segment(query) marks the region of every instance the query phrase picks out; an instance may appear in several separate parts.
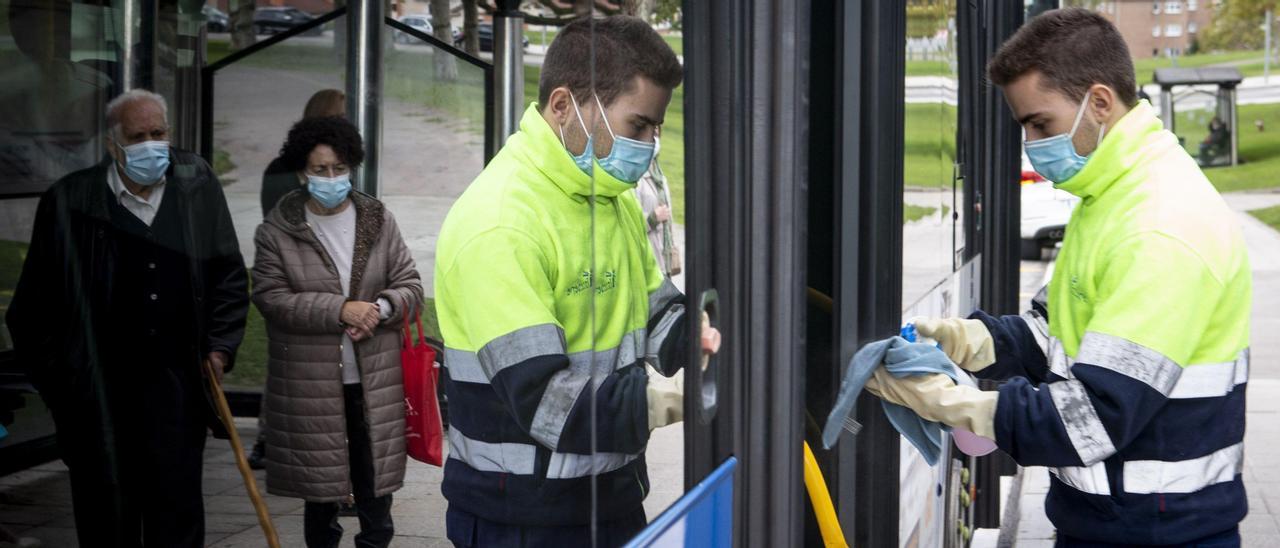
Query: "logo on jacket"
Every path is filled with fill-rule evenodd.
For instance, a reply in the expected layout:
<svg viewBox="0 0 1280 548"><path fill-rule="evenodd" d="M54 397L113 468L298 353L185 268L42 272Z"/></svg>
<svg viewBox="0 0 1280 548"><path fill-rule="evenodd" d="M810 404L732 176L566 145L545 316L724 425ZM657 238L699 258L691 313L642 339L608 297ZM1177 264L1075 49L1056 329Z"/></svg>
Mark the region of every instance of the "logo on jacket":
<svg viewBox="0 0 1280 548"><path fill-rule="evenodd" d="M1073 274L1070 279L1069 289L1072 296L1076 299L1086 304L1089 304L1089 299L1087 295L1079 285L1079 277Z"/></svg>
<svg viewBox="0 0 1280 548"><path fill-rule="evenodd" d="M578 281L566 288L566 296L573 296L591 290L593 275L588 271L584 271L579 274ZM617 288L617 273L613 270L607 270L602 273L598 284L595 289L596 295L602 295Z"/></svg>

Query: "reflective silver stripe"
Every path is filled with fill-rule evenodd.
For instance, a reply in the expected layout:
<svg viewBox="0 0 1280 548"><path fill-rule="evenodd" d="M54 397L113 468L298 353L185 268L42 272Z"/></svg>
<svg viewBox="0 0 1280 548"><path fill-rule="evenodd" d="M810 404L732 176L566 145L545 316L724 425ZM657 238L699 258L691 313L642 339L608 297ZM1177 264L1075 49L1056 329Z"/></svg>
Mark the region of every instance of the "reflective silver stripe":
<svg viewBox="0 0 1280 548"><path fill-rule="evenodd" d="M445 347L444 364L451 380L471 383L490 384L489 380L481 367L479 358L475 353Z"/></svg>
<svg viewBox="0 0 1280 548"><path fill-rule="evenodd" d="M1183 399L1217 397L1224 397L1238 386L1247 382L1249 370L1249 357L1246 349L1236 361L1222 363L1189 365L1184 369L1180 378L1168 396L1172 399Z"/></svg>
<svg viewBox="0 0 1280 548"><path fill-rule="evenodd" d="M644 330L640 329L624 336L618 348L601 351L584 351L569 355L570 364L577 364L585 370L594 364L597 375L607 376L611 372L636 362L642 351L641 344L644 340ZM484 384L489 384L490 380L486 375L478 355L474 353L446 347L444 361L451 379L457 381ZM561 348L556 354L564 353Z"/></svg>
<svg viewBox="0 0 1280 548"><path fill-rule="evenodd" d="M553 453L550 458L547 474L547 479L570 479L602 474L616 470L635 460L639 456L621 453L597 453L593 455L589 455L562 453Z"/></svg>
<svg viewBox="0 0 1280 548"><path fill-rule="evenodd" d="M1126 492L1140 494L1169 493L1193 493L1212 485L1233 480L1243 470L1243 443L1238 443L1202 457L1180 461L1130 461L1124 463L1124 487Z"/></svg>
<svg viewBox="0 0 1280 548"><path fill-rule="evenodd" d="M682 293L673 283L670 278L666 278L658 289L649 294L649 310L648 317L651 318L655 315L661 312L666 305L673 300L683 297Z"/></svg>
<svg viewBox="0 0 1280 548"><path fill-rule="evenodd" d="M1098 495L1111 495L1104 462L1099 462L1090 466L1084 467L1061 467L1054 469L1050 469L1059 480L1075 489L1086 493Z"/></svg>
<svg viewBox="0 0 1280 548"><path fill-rule="evenodd" d="M533 445L518 443L489 443L468 438L455 428L450 428L448 432L449 448L449 457L457 459L478 471L530 475L534 474L537 447ZM571 479L607 473L618 469L635 460L639 455L616 453L599 453L592 455L554 453L550 455L547 479Z"/></svg>
<svg viewBox="0 0 1280 548"><path fill-rule="evenodd" d="M467 438L455 428L448 428L449 457L457 459L474 469L485 472L502 472L525 475L533 475L536 447L528 444L512 443L489 443Z"/></svg>
<svg viewBox="0 0 1280 548"><path fill-rule="evenodd" d="M1084 386L1079 380L1069 380L1046 384L1071 442L1085 467L1096 463L1115 453L1115 448L1099 418L1088 396Z"/></svg>
<svg viewBox="0 0 1280 548"><path fill-rule="evenodd" d="M1037 311L1026 311L1019 317L1026 323L1029 330L1033 335L1036 341L1037 345L1045 356L1049 357L1049 343L1051 338L1047 321Z"/></svg>
<svg viewBox="0 0 1280 548"><path fill-rule="evenodd" d="M682 304L677 304L672 306L668 313L662 318L654 328L654 331L648 335L647 348L645 353L645 357L652 366L658 370L662 370L659 356L662 345L670 334L672 328L676 322L685 312L685 308Z"/></svg>
<svg viewBox="0 0 1280 548"><path fill-rule="evenodd" d="M1046 357L1051 372L1064 379L1073 379L1074 375L1072 374L1071 369L1075 362L1066 352L1065 348L1061 340L1055 337L1050 337L1049 342L1048 351Z"/></svg>
<svg viewBox="0 0 1280 548"><path fill-rule="evenodd" d="M1065 349L1060 340L1050 334L1049 327L1046 319L1033 309L1020 315L1035 339L1038 346L1045 357L1049 370L1054 374L1064 379L1073 379L1070 369L1074 362L1066 353Z"/></svg>
<svg viewBox="0 0 1280 548"><path fill-rule="evenodd" d="M1075 361L1108 369L1142 382L1165 396L1169 395L1183 371L1179 365L1159 352L1134 342L1115 336L1097 332L1086 332L1082 340Z"/></svg>
<svg viewBox="0 0 1280 548"><path fill-rule="evenodd" d="M543 324L519 329L490 341L478 352L480 364L487 379L492 379L501 370L539 356L562 355L566 352L564 330L554 324Z"/></svg>
<svg viewBox="0 0 1280 548"><path fill-rule="evenodd" d="M559 440L568 416L579 396L592 377L589 371L590 361L575 363L571 362L570 367L556 372L550 379L537 408L531 424L531 436L544 445L551 448L558 447Z"/></svg>
<svg viewBox="0 0 1280 548"><path fill-rule="evenodd" d="M569 355L570 368L556 372L551 378L535 412L531 427L531 436L539 442L550 448L556 448L570 411L588 383L592 382L593 390L598 389L611 372L638 362L643 353L644 330L640 329L624 335L619 346L609 350L580 352Z"/></svg>

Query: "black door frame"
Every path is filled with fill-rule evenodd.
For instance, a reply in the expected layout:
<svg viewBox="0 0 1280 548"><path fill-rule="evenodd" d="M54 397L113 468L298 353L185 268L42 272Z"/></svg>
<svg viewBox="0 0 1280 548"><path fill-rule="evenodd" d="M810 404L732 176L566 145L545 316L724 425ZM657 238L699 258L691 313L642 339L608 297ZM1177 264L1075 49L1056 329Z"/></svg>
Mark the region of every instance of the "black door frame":
<svg viewBox="0 0 1280 548"><path fill-rule="evenodd" d="M702 409L703 375L695 368L686 369L685 464L686 488L691 487L732 454L739 458L734 491L735 546L793 546L803 531L803 390L805 214L807 185L809 1L742 0L715 2L692 0L684 4L687 207L689 262L688 293L694 303L706 289L718 290L716 322L726 341L710 370L718 398L714 416ZM698 327L690 321L691 337Z"/></svg>

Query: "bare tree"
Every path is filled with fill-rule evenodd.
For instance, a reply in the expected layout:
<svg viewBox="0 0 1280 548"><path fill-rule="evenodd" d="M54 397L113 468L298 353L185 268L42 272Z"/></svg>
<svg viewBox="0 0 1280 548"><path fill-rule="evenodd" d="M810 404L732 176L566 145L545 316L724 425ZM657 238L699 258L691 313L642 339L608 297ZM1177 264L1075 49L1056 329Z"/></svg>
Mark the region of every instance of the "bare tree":
<svg viewBox="0 0 1280 548"><path fill-rule="evenodd" d="M434 37L446 43L453 44L450 0L431 0L429 7L431 16ZM454 56L438 51L433 55L434 61L435 76L437 80L452 81L457 78L458 70Z"/></svg>
<svg viewBox="0 0 1280 548"><path fill-rule="evenodd" d="M231 46L232 50L241 50L256 43L256 30L254 26L255 0L230 0L229 11Z"/></svg>
<svg viewBox="0 0 1280 548"><path fill-rule="evenodd" d="M464 19L463 20L464 50L471 55L476 56L480 54L478 31L478 9L476 0L463 0L462 2Z"/></svg>

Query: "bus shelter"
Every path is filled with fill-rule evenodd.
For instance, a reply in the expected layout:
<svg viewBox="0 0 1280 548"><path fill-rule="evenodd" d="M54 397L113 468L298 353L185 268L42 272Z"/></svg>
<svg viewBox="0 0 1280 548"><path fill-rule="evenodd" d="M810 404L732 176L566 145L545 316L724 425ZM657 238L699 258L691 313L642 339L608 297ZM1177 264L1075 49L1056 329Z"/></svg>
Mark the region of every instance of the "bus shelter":
<svg viewBox="0 0 1280 548"><path fill-rule="evenodd" d="M1154 80L1161 88L1160 107L1161 117L1166 127L1177 135L1181 144L1193 155L1202 167L1238 165L1237 87L1244 79L1239 70L1233 67L1214 67L1209 68L1164 68L1155 70Z"/></svg>

